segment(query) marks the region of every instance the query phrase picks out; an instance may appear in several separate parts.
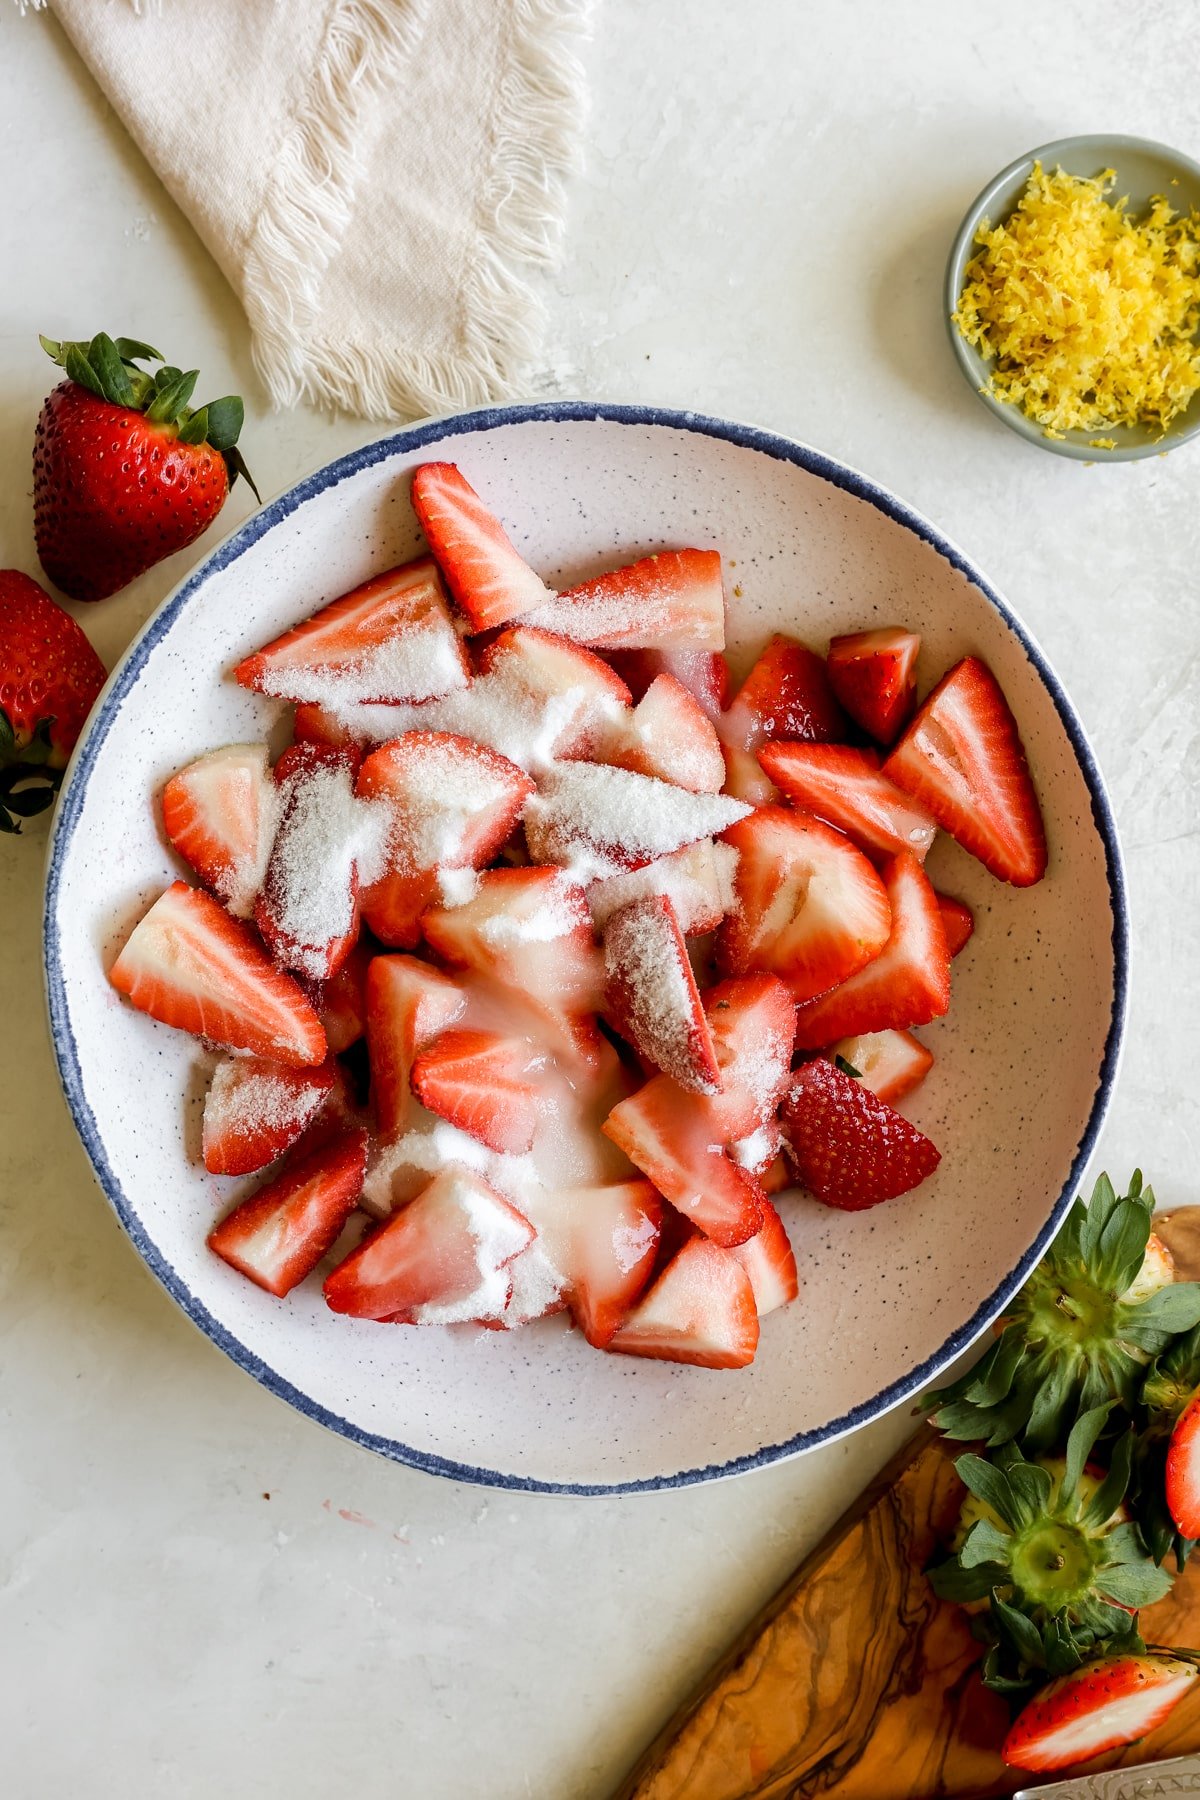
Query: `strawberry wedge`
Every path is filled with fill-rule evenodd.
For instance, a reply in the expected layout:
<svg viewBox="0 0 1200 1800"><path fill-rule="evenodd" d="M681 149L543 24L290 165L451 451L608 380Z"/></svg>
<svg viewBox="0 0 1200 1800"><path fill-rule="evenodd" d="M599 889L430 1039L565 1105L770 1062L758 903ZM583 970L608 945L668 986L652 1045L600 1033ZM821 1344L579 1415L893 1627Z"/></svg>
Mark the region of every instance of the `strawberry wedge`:
<svg viewBox="0 0 1200 1800"><path fill-rule="evenodd" d="M1041 1773L1064 1769L1139 1740L1157 1728L1194 1687L1200 1671L1195 1664L1165 1655L1124 1655L1092 1661L1044 1686L1019 1714L1004 1740L1001 1753L1008 1766ZM1169 1792L1171 1787L1154 1782L1154 1788L1133 1778L1127 1792Z"/></svg>
<svg viewBox="0 0 1200 1800"><path fill-rule="evenodd" d="M380 852L382 820L354 797L356 753L293 745L275 767L283 811L253 916L263 937L278 963L320 983L333 977L346 961L359 937L359 865L372 868Z"/></svg>
<svg viewBox="0 0 1200 1800"><path fill-rule="evenodd" d="M953 959L960 953L972 936L975 928L975 919L970 909L964 902L938 891L936 897L942 917L949 954Z"/></svg>
<svg viewBox="0 0 1200 1800"><path fill-rule="evenodd" d="M738 1369L753 1361L759 1338L759 1319L751 1277L735 1257L698 1235L686 1242L608 1343L609 1351L720 1369Z"/></svg>
<svg viewBox="0 0 1200 1800"><path fill-rule="evenodd" d="M611 915L605 928L606 999L615 1027L645 1059L690 1091L713 1093L720 1088L720 1076L712 1034L702 1006L682 932L669 898L657 896L635 901Z"/></svg>
<svg viewBox="0 0 1200 1800"><path fill-rule="evenodd" d="M934 1061L931 1053L910 1031L887 1030L845 1037L834 1044L828 1055L837 1065L848 1064L857 1074L863 1085L879 1098L892 1104L914 1090L924 1079Z"/></svg>
<svg viewBox="0 0 1200 1800"><path fill-rule="evenodd" d="M414 472L411 494L413 507L454 598L477 632L488 629L554 600L553 593L517 552L501 525L457 467L450 463L427 463Z"/></svg>
<svg viewBox="0 0 1200 1800"><path fill-rule="evenodd" d="M627 684L635 701L641 699L658 675L668 673L687 689L708 718L715 723L727 706L730 692L730 678L728 665L722 652L673 647L664 649L614 650L606 653L615 671Z"/></svg>
<svg viewBox="0 0 1200 1800"><path fill-rule="evenodd" d="M358 941L334 976L320 987L315 1000L326 1036L330 1055L339 1056L362 1038L366 1023L366 982L373 951L363 942Z"/></svg>
<svg viewBox="0 0 1200 1800"><path fill-rule="evenodd" d="M414 1106L410 1080L416 1056L461 1017L467 1006L467 993L447 976L417 958L404 955L375 956L368 970L366 990L366 1031L371 1073L371 1095L378 1133L386 1140L400 1135L407 1128Z"/></svg>
<svg viewBox="0 0 1200 1800"><path fill-rule="evenodd" d="M331 1061L314 1068L298 1069L252 1057L239 1056L223 1059L216 1068L206 1097L203 1120L202 1151L204 1166L211 1174L242 1175L262 1169L293 1145L320 1110L334 1084L336 1065Z"/></svg>
<svg viewBox="0 0 1200 1800"><path fill-rule="evenodd" d="M371 579L242 661L233 673L240 685L281 699L317 703L326 708L380 702L416 702L467 687L471 675L462 646L451 620L435 565L427 557Z"/></svg>
<svg viewBox="0 0 1200 1800"><path fill-rule="evenodd" d="M763 1223L754 1237L729 1251L749 1275L759 1319L789 1303L797 1297L799 1288L795 1257L782 1220L772 1203L763 1199Z"/></svg>
<svg viewBox="0 0 1200 1800"><path fill-rule="evenodd" d="M1175 1424L1168 1447L1165 1476L1165 1491L1168 1510L1180 1536L1193 1539L1200 1538L1200 1396L1194 1394Z"/></svg>
<svg viewBox="0 0 1200 1800"><path fill-rule="evenodd" d="M677 646L693 651L722 651L725 643L725 617L721 559L716 550L687 549L657 553L554 596L527 612L526 622L598 649L669 649Z"/></svg>
<svg viewBox="0 0 1200 1800"><path fill-rule="evenodd" d="M267 747L261 744L234 745L208 753L181 770L166 783L162 797L163 822L169 840L203 882L237 917L249 917L264 876L279 814L278 793L269 773Z"/></svg>
<svg viewBox="0 0 1200 1800"><path fill-rule="evenodd" d="M206 892L176 881L163 893L132 932L110 972L110 981L136 1008L163 1023L224 1046L294 1066L322 1063L326 1057L326 1040L318 1016L296 982L271 964L249 927L234 919Z"/></svg>
<svg viewBox="0 0 1200 1800"><path fill-rule="evenodd" d="M880 773L875 752L841 745L769 742L758 751L758 762L771 780L793 804L842 830L867 855L882 859L907 849L923 862L938 830L933 817Z"/></svg>
<svg viewBox="0 0 1200 1800"><path fill-rule="evenodd" d="M351 1132L291 1163L279 1175L229 1214L209 1235L208 1246L225 1261L265 1290L282 1298L303 1280L331 1249L355 1205L362 1186L366 1163L367 1139L365 1132Z"/></svg>
<svg viewBox="0 0 1200 1800"><path fill-rule="evenodd" d="M725 781L725 760L714 724L687 688L672 675L665 672L657 676L633 710L614 726L595 754L598 761L663 779L694 793L719 793Z"/></svg>
<svg viewBox="0 0 1200 1800"><path fill-rule="evenodd" d="M527 804L524 820L530 854L537 860L570 868L585 881L640 867L698 840L718 834L747 814L751 808L722 794L688 793L670 783L622 769L581 762L562 763L541 779L538 793Z"/></svg>
<svg viewBox="0 0 1200 1800"><path fill-rule="evenodd" d="M734 903L733 878L737 863L737 852L727 844L706 838L637 869L596 881L588 889L588 900L596 926L601 929L616 910L637 900L659 895L669 899L685 937L714 931Z"/></svg>
<svg viewBox="0 0 1200 1800"><path fill-rule="evenodd" d="M754 1236L762 1222L762 1188L757 1178L730 1158L716 1136L708 1097L687 1092L668 1076L658 1075L613 1109L601 1128L674 1207L716 1243L730 1247Z"/></svg>
<svg viewBox="0 0 1200 1800"><path fill-rule="evenodd" d="M957 664L928 697L884 765L883 774L927 808L940 825L1000 879L1018 887L1032 885L1043 877L1048 862L1041 812L1014 717L994 676L981 660L969 657Z"/></svg>
<svg viewBox="0 0 1200 1800"><path fill-rule="evenodd" d="M940 1153L927 1137L857 1080L821 1058L802 1066L795 1074L783 1100L781 1118L788 1157L801 1183L819 1200L840 1210L859 1211L915 1189L939 1165Z"/></svg>
<svg viewBox="0 0 1200 1800"><path fill-rule="evenodd" d="M911 716L916 704L916 663L920 647L919 635L899 628L883 628L835 637L830 644L827 660L828 679L841 706L879 745L891 745Z"/></svg>
<svg viewBox="0 0 1200 1800"><path fill-rule="evenodd" d="M411 1076L412 1089L425 1107L497 1153L521 1156L531 1149L542 1109L541 1091L548 1060L546 1053L528 1038L510 1037L491 1031L454 1029L444 1031L414 1059Z"/></svg>

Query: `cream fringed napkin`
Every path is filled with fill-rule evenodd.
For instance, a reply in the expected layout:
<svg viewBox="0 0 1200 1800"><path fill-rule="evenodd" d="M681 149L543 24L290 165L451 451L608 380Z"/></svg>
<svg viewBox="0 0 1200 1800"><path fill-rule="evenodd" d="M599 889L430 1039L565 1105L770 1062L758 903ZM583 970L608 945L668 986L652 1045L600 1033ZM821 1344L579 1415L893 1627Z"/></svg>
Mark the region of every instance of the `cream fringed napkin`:
<svg viewBox="0 0 1200 1800"><path fill-rule="evenodd" d="M139 145L240 296L252 329L254 360L277 406L304 398L375 418L407 416L500 397L511 390L540 344L540 305L528 273L554 259L564 211L563 176L574 157L583 80L570 45L586 25L589 0L53 0L53 9Z"/></svg>

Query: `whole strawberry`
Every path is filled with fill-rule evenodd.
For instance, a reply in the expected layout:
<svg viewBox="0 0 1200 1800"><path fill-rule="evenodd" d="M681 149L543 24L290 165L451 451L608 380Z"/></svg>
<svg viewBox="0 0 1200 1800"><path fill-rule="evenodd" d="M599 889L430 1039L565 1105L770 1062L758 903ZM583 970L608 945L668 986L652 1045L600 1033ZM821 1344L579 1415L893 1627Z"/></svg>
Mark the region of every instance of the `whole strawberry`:
<svg viewBox="0 0 1200 1800"><path fill-rule="evenodd" d="M90 343L41 341L44 349L69 376L45 400L37 425L34 452L35 533L39 558L48 577L74 600L95 601L114 593L156 563L195 540L217 516L239 472L253 485L236 445L244 414L242 399L228 396L193 410L189 405L199 371L179 371L148 345L100 333ZM140 361L162 364L153 374L137 366Z"/></svg>
<svg viewBox="0 0 1200 1800"><path fill-rule="evenodd" d="M19 832L19 818L38 814L51 804L73 745L107 675L103 664L78 624L32 579L16 570L0 570L0 832Z"/></svg>

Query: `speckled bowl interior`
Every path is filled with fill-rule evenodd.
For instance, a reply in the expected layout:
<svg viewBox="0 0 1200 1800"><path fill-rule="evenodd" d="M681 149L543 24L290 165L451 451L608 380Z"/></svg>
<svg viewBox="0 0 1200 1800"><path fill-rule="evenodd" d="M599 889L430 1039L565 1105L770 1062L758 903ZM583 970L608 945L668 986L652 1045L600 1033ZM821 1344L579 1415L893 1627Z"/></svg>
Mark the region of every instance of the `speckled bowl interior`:
<svg viewBox="0 0 1200 1800"><path fill-rule="evenodd" d="M677 1485L751 1468L832 1439L917 1392L988 1324L1040 1254L1080 1179L1112 1089L1124 1013L1125 923L1117 846L1100 779L1069 703L1036 646L986 580L927 523L864 478L789 440L688 414L558 403L481 412L406 430L330 465L258 513L200 566L161 608L113 676L66 784L50 848L45 945L50 1016L65 1092L100 1182L139 1253L192 1319L250 1373L313 1418L406 1464L496 1484L583 1492ZM416 1330L352 1322L327 1311L315 1280L278 1302L247 1283L205 1250L205 1233L241 1185L208 1176L197 1162L203 1057L195 1042L132 1011L106 983L106 970L130 924L179 868L162 835L153 798L168 773L207 747L262 736L271 721L264 703L237 688L226 673L247 651L367 576L412 555L421 541L408 498L408 472L427 458L455 459L505 519L522 551L547 578L567 583L665 545L717 545L727 561L732 661L740 673L770 631L787 629L823 648L831 633L898 621L922 633L921 687L967 651L988 659L1019 720L1048 821L1049 877L1033 891L1008 890L947 839L930 856L935 884L968 900L978 918L975 938L955 966L951 1014L922 1032L937 1062L906 1110L944 1151L940 1171L916 1193L861 1215L838 1214L793 1193L780 1200L802 1273L800 1300L766 1320L756 1365L743 1372L712 1372L595 1353L557 1318L509 1335L467 1328Z"/></svg>

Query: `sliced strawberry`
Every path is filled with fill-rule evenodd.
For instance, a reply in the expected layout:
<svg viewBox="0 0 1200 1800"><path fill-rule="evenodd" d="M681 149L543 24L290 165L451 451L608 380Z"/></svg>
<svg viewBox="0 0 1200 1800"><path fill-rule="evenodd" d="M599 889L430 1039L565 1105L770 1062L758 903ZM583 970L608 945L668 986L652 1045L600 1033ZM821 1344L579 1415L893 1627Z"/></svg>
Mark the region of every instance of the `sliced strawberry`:
<svg viewBox="0 0 1200 1800"><path fill-rule="evenodd" d="M315 1002L325 1031L330 1055L340 1055L362 1037L366 1027L366 986L368 971L374 952L361 941L356 943L339 970L321 989Z"/></svg>
<svg viewBox="0 0 1200 1800"><path fill-rule="evenodd" d="M201 756L166 782L161 799L167 837L204 883L237 917L249 917L263 879L278 818L278 797L268 771L268 753L265 744L233 745Z"/></svg>
<svg viewBox="0 0 1200 1800"><path fill-rule="evenodd" d="M881 871L891 911L891 928L884 951L838 987L798 1008L795 1045L798 1050L818 1050L844 1036L908 1028L942 1016L948 1010L950 994L949 958L941 912L933 890L919 864L909 853L900 853Z"/></svg>
<svg viewBox="0 0 1200 1800"><path fill-rule="evenodd" d="M206 1097L203 1120L203 1159L205 1168L213 1174L242 1175L261 1169L291 1147L320 1110L334 1083L334 1063L300 1069L252 1057L227 1057L217 1065Z"/></svg>
<svg viewBox="0 0 1200 1800"><path fill-rule="evenodd" d="M782 1219L768 1200L763 1199L763 1223L755 1237L727 1253L737 1259L749 1277L759 1319L797 1298L799 1287L795 1258Z"/></svg>
<svg viewBox="0 0 1200 1800"><path fill-rule="evenodd" d="M464 990L442 973L417 958L403 955L375 956L369 967L366 991L366 1030L371 1072L371 1095L378 1133L386 1140L400 1135L407 1127L413 1105L410 1080L415 1057L462 1016L468 1002Z"/></svg>
<svg viewBox="0 0 1200 1800"><path fill-rule="evenodd" d="M842 982L878 955L887 941L892 919L884 884L864 854L842 834L811 815L776 807L763 807L723 834L740 855L735 880L736 904L718 934L718 965L736 975L752 968L771 970L784 980L797 1001L804 1001Z"/></svg>
<svg viewBox="0 0 1200 1800"><path fill-rule="evenodd" d="M542 1318L565 1312L567 1305L561 1273L545 1252L539 1237L517 1256L505 1271L509 1279L509 1293L506 1303L495 1319L480 1319L476 1322L494 1329L514 1330Z"/></svg>
<svg viewBox="0 0 1200 1800"><path fill-rule="evenodd" d="M612 1351L715 1368L741 1368L753 1361L759 1339L759 1321L750 1276L734 1256L697 1235L684 1244L606 1346Z"/></svg>
<svg viewBox="0 0 1200 1800"><path fill-rule="evenodd" d="M844 711L877 742L885 746L893 743L911 716L916 704L916 664L921 640L917 634L898 628L881 628L836 637L831 641L826 662L830 684Z"/></svg>
<svg viewBox="0 0 1200 1800"><path fill-rule="evenodd" d="M1008 1766L1041 1773L1060 1770L1137 1741L1157 1728L1194 1686L1200 1671L1195 1664L1167 1656L1142 1654L1111 1657L1090 1661L1071 1673L1047 1683L1021 1711L1004 1741L1001 1753Z"/></svg>
<svg viewBox="0 0 1200 1800"><path fill-rule="evenodd" d="M232 918L209 894L176 881L162 894L132 932L110 972L110 981L138 1009L163 1023L226 1046L294 1066L322 1063L326 1055L326 1040L318 1016L296 982L272 965L248 926Z"/></svg>
<svg viewBox="0 0 1200 1800"><path fill-rule="evenodd" d="M481 655L477 692L456 704L468 735L490 744L527 769L538 772L556 757L588 756L626 714L631 698L628 688L605 660L566 638L525 624L503 630Z"/></svg>
<svg viewBox="0 0 1200 1800"><path fill-rule="evenodd" d="M861 1210L912 1190L936 1169L941 1155L928 1138L857 1080L820 1058L797 1069L782 1104L781 1117L788 1155L802 1184L818 1199L842 1210Z"/></svg>
<svg viewBox="0 0 1200 1800"><path fill-rule="evenodd" d="M1166 1498L1168 1509L1178 1531L1185 1538L1200 1538L1200 1391L1187 1404L1173 1429L1166 1462Z"/></svg>
<svg viewBox="0 0 1200 1800"><path fill-rule="evenodd" d="M704 1096L688 1093L668 1076L658 1075L613 1109L601 1128L674 1207L717 1243L729 1246L753 1236L761 1224L762 1191L757 1179L728 1156L715 1135L710 1101Z"/></svg>
<svg viewBox="0 0 1200 1800"><path fill-rule="evenodd" d="M813 651L795 640L777 633L756 661L727 711L721 730L723 741L739 749L753 753L768 739L816 742L844 741L848 730L847 721L831 689L824 661Z"/></svg>
<svg viewBox="0 0 1200 1800"><path fill-rule="evenodd" d="M542 777L537 794L527 804L524 821L529 850L535 860L569 867L584 879L594 879L643 866L688 844L723 831L747 814L749 807L722 794L693 794L657 779L626 770L587 763L563 763Z"/></svg>
<svg viewBox="0 0 1200 1800"><path fill-rule="evenodd" d="M309 743L321 747L335 749L354 749L357 744L355 734L339 715L313 702L296 705L293 722L293 744Z"/></svg>
<svg viewBox="0 0 1200 1800"><path fill-rule="evenodd" d="M327 1065L333 1073L333 1082L320 1108L293 1147L292 1161L306 1156L349 1132L369 1131L372 1122L366 1110L359 1104L355 1087L344 1064L332 1057Z"/></svg>
<svg viewBox="0 0 1200 1800"><path fill-rule="evenodd" d="M475 1173L455 1164L439 1172L417 1197L364 1240L326 1279L324 1292L331 1310L356 1317L416 1324L449 1323L500 1318L512 1288L505 1268L533 1241L534 1232L522 1214Z"/></svg>
<svg viewBox="0 0 1200 1800"><path fill-rule="evenodd" d="M527 622L585 644L602 649L685 648L690 651L722 651L726 640L721 558L717 551L686 549L657 553L551 597L527 614Z"/></svg>
<svg viewBox="0 0 1200 1800"><path fill-rule="evenodd" d="M538 1241L561 1276L563 1291L574 1320L592 1346L604 1347L650 1280L658 1248L664 1209L662 1200L649 1181L631 1179L624 1182L560 1189L544 1200L537 1216Z"/></svg>
<svg viewBox="0 0 1200 1800"><path fill-rule="evenodd" d="M758 753L758 761L773 783L797 806L841 829L866 854L885 858L907 848L922 862L936 836L937 824L926 811L879 772L877 753L840 745L769 742Z"/></svg>
<svg viewBox="0 0 1200 1800"><path fill-rule="evenodd" d="M738 853L729 845L706 838L641 867L590 884L587 898L597 927L601 929L614 912L638 899L659 895L669 898L685 938L714 931L734 903L733 879Z"/></svg>
<svg viewBox="0 0 1200 1800"><path fill-rule="evenodd" d="M316 981L330 980L350 955L359 932L358 884L360 864L371 868L378 858L385 822L354 797L354 755L309 745L293 746L280 759L275 772L281 795L282 815L255 910L255 922L278 963Z"/></svg>
<svg viewBox="0 0 1200 1800"><path fill-rule="evenodd" d="M663 649L616 650L608 652L608 659L618 674L627 684L635 701L641 699L659 674L668 673L681 683L693 697L707 717L715 723L728 704L730 689L730 678L728 665L722 652L697 650L682 646Z"/></svg>
<svg viewBox="0 0 1200 1800"><path fill-rule="evenodd" d="M499 520L492 514L454 463L426 463L414 471L411 494L413 507L454 598L476 630L489 629L529 610L554 601L553 593L515 549Z"/></svg>
<svg viewBox="0 0 1200 1800"><path fill-rule="evenodd" d="M369 580L239 663L234 676L242 686L279 698L329 707L366 703L422 701L466 687L471 676L463 647L452 623L435 566L427 557Z"/></svg>
<svg viewBox="0 0 1200 1800"><path fill-rule="evenodd" d="M714 1136L727 1145L771 1121L787 1082L792 1054L795 1013L786 985L774 976L758 973L719 982L702 996L721 1075L721 1092L709 1101Z"/></svg>
<svg viewBox="0 0 1200 1800"><path fill-rule="evenodd" d="M686 688L672 674L659 675L633 710L617 723L595 753L598 761L663 779L694 793L718 793L724 784L726 771L722 749L713 724Z"/></svg>
<svg viewBox="0 0 1200 1800"><path fill-rule="evenodd" d="M270 1293L282 1297L307 1276L332 1247L354 1207L361 1189L366 1164L367 1138L364 1132L352 1132L298 1160L294 1158L276 1177L238 1206L209 1233L208 1246L228 1263Z"/></svg>
<svg viewBox="0 0 1200 1800"><path fill-rule="evenodd" d="M494 751L453 733L416 731L402 735L364 759L355 788L359 797L387 807L390 824L383 873L362 892L362 913L375 934L387 945L413 948L419 942L421 914L439 897L438 876L440 869L481 867L495 856L515 828L534 784L524 771Z"/></svg>
<svg viewBox="0 0 1200 1800"><path fill-rule="evenodd" d="M720 1077L712 1035L704 1013L682 933L669 898L658 896L633 902L610 916L604 931L606 999L614 1024L643 1058L693 1092L716 1092Z"/></svg>
<svg viewBox="0 0 1200 1800"><path fill-rule="evenodd" d="M857 1073L860 1081L881 1099L893 1104L915 1089L925 1077L933 1063L933 1055L911 1032L900 1030L885 1030L845 1037L833 1045L829 1053L831 1059L849 1064Z"/></svg>
<svg viewBox="0 0 1200 1800"><path fill-rule="evenodd" d="M936 897L942 917L949 954L952 958L959 954L973 934L975 926L974 916L969 908L963 901L937 891Z"/></svg>
<svg viewBox="0 0 1200 1800"><path fill-rule="evenodd" d="M547 1053L527 1038L505 1036L491 1031L451 1029L442 1032L412 1063L411 1089L428 1109L498 1153L522 1155L531 1149L541 1111L541 1079L547 1067Z"/></svg>
<svg viewBox="0 0 1200 1800"><path fill-rule="evenodd" d="M983 662L970 656L954 666L926 700L885 764L883 774L921 802L950 834L1000 879L1019 886L1036 884L1046 872L1047 852L1041 813L1015 720L995 677Z"/></svg>

